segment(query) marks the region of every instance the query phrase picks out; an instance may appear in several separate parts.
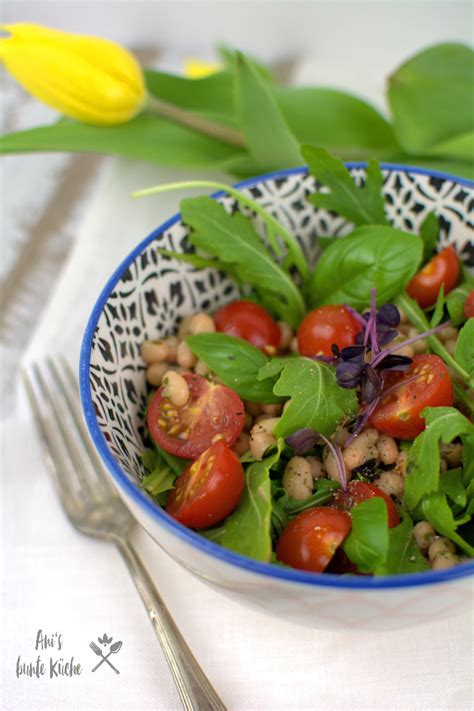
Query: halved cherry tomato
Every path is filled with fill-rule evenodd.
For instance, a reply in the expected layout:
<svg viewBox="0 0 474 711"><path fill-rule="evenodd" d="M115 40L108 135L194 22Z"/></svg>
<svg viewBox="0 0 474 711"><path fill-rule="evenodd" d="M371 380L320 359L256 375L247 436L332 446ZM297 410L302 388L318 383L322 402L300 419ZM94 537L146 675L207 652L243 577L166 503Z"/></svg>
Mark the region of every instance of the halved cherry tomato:
<svg viewBox="0 0 474 711"><path fill-rule="evenodd" d="M243 403L237 394L231 389L219 384L215 384L196 374L183 374L188 385L190 394L188 401L184 406L176 407L164 396L164 386L160 387L152 398L148 411L147 422L151 436L164 450L174 455L188 459L194 459L221 438L227 446L232 446L243 428L245 415Z"/></svg>
<svg viewBox="0 0 474 711"><path fill-rule="evenodd" d="M262 350L267 346L278 348L281 338L280 330L278 325L264 308L255 303L243 300L239 300L224 306L215 313L214 320L218 331L244 339Z"/></svg>
<svg viewBox="0 0 474 711"><path fill-rule="evenodd" d="M315 507L298 514L284 529L276 545L276 557L282 562L295 568L316 572L322 572L327 566L338 548L347 536L351 528L351 519L349 514L343 511L326 507Z"/></svg>
<svg viewBox="0 0 474 711"><path fill-rule="evenodd" d="M453 386L445 363L439 356L432 354L414 355L412 363L404 373L389 373L385 382L384 391L399 383L399 387L391 391L385 398L383 395L377 407L369 419L370 424L379 431L400 439L413 439L425 429L425 420L420 417L420 413L425 407L448 406L453 405Z"/></svg>
<svg viewBox="0 0 474 711"><path fill-rule="evenodd" d="M350 482L348 486L347 497L342 490L338 490L334 495L332 499L332 505L343 510L350 510L354 505L371 498L378 497L383 499L386 503L388 519L388 526L391 528L400 524L400 519L395 504L387 494L373 484L355 480Z"/></svg>
<svg viewBox="0 0 474 711"><path fill-rule="evenodd" d="M336 344L340 349L353 345L357 334L361 331L361 326L348 310L341 305L326 305L317 308L307 314L298 328L297 335L299 353L303 356L327 355L332 356L331 345Z"/></svg>
<svg viewBox="0 0 474 711"><path fill-rule="evenodd" d="M472 290L467 297L464 307L464 311L466 318L473 318L474 316L474 290Z"/></svg>
<svg viewBox="0 0 474 711"><path fill-rule="evenodd" d="M243 469L238 458L222 441L218 441L205 451L188 467L181 474L175 482L175 488L171 491L166 507L168 513L187 527L196 528L204 528L215 524L226 518L236 507L244 488L245 479Z"/></svg>
<svg viewBox="0 0 474 711"><path fill-rule="evenodd" d="M444 294L450 292L458 283L460 272L460 264L459 259L453 247L449 246L433 257L413 278L407 286L406 290L411 297L416 300L421 308L428 308L436 303L441 286L444 285Z"/></svg>

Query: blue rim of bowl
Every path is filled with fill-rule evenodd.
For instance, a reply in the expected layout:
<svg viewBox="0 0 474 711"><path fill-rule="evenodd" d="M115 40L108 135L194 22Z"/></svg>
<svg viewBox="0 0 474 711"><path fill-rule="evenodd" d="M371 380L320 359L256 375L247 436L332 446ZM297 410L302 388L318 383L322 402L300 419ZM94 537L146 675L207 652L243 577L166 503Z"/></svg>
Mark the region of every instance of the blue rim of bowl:
<svg viewBox="0 0 474 711"><path fill-rule="evenodd" d="M181 214L177 213L155 230L135 247L113 273L97 299L87 324L81 347L79 370L80 393L85 419L94 444L118 486L130 496L136 505L163 527L186 543L197 548L202 552L233 566L268 577L286 582L343 589L392 589L442 583L465 577L474 573L474 561L440 571L430 571L397 575L368 577L306 572L269 563L259 562L222 547L178 523L154 502L139 485L132 482L113 457L98 425L93 404L89 375L90 359L94 335L100 316L109 297L123 273L135 260L147 245L181 219ZM474 188L474 181L435 171L403 165L382 163L380 167L384 170L412 173L456 182L461 185ZM235 188L247 188L267 180L283 178L307 173L307 167L303 166L257 176L235 184ZM351 162L345 164L348 169L367 168L366 162ZM225 191L218 191L211 196L216 199L225 196Z"/></svg>

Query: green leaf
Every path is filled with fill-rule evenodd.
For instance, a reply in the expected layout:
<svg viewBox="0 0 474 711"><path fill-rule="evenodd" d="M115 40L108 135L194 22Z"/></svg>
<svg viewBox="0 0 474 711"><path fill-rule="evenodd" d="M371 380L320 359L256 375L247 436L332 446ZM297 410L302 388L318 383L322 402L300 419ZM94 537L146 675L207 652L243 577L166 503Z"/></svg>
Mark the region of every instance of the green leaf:
<svg viewBox="0 0 474 711"><path fill-rule="evenodd" d="M308 428L316 430L328 437L333 433L342 419L355 415L358 410L358 402L355 390L341 388L337 383L334 370L323 363L306 358L299 357L288 359L282 370L280 376L273 389L275 395L292 398L283 413L274 433L278 437L286 437L299 429Z"/></svg>
<svg viewBox="0 0 474 711"><path fill-rule="evenodd" d="M351 508L352 528L343 545L343 550L349 558L361 572L370 573L385 560L389 544L386 503L379 497L374 497L358 504Z"/></svg>
<svg viewBox="0 0 474 711"><path fill-rule="evenodd" d="M469 294L474 288L474 279L466 274L464 279L460 285L449 293L446 298L446 304L449 315L453 325L458 326L466 320L464 309L466 300Z"/></svg>
<svg viewBox="0 0 474 711"><path fill-rule="evenodd" d="M467 502L467 496L463 481L463 468L456 468L443 473L442 473L440 477L439 492L448 496L452 502L462 507L465 507Z"/></svg>
<svg viewBox="0 0 474 711"><path fill-rule="evenodd" d="M243 399L254 402L273 403L282 400L273 393L273 380L260 381L256 379L260 370L268 362L268 358L260 350L242 339L221 333L207 333L188 336L186 341L193 353L213 371L225 385L231 388Z"/></svg>
<svg viewBox="0 0 474 711"><path fill-rule="evenodd" d="M474 52L467 46L452 43L437 45L424 50L413 57L396 70L389 80L388 99L394 119L394 129L400 143L407 152L458 158L465 158L468 138L464 135L472 132L472 79L474 72Z"/></svg>
<svg viewBox="0 0 474 711"><path fill-rule="evenodd" d="M358 228L348 236L338 238L322 253L311 278L306 287L310 306L346 303L359 310L370 305L370 291L374 286L377 291L377 300L379 304L390 302L406 285L418 269L422 254L422 243L420 237L385 226L364 226Z"/></svg>
<svg viewBox="0 0 474 711"><path fill-rule="evenodd" d="M456 532L459 522L455 521L451 510L447 502L445 495L438 493L432 493L424 496L420 504L420 511L423 519L427 520L432 524L436 531L449 538L462 550L470 556L474 556L474 548Z"/></svg>
<svg viewBox="0 0 474 711"><path fill-rule="evenodd" d="M434 328L440 324L443 318L444 312L444 305L445 301L444 290L444 283L439 290L437 299L433 313L430 320L430 328Z"/></svg>
<svg viewBox="0 0 474 711"><path fill-rule="evenodd" d="M321 506L328 503L331 499L335 491L339 489L340 485L338 482L327 479L319 479L315 484L316 490L311 496L303 500L298 500L290 498L286 492L278 500L281 509L291 518L308 509L317 506Z"/></svg>
<svg viewBox="0 0 474 711"><path fill-rule="evenodd" d="M474 427L465 416L460 413L457 409L449 407L436 407L432 408L425 408L420 415L425 418L426 428L414 441L407 458L404 498L405 503L409 510L414 510L424 495L438 492L440 481L440 460L439 443L448 443L457 437L474 433Z"/></svg>
<svg viewBox="0 0 474 711"><path fill-rule="evenodd" d="M454 352L454 356L458 364L468 372L470 380L471 387L474 387L474 318L469 318L461 329L458 336Z"/></svg>
<svg viewBox="0 0 474 711"><path fill-rule="evenodd" d="M430 212L425 217L420 227L419 233L424 245L423 256L423 261L429 260L432 256L435 250L439 233L439 226L438 219L435 213Z"/></svg>
<svg viewBox="0 0 474 711"><path fill-rule="evenodd" d="M66 119L52 125L4 135L0 137L0 153L48 151L103 153L144 160L168 167L225 168L237 157L245 156L246 152L179 125L156 116L142 114L128 122L117 126L105 127L82 124Z"/></svg>
<svg viewBox="0 0 474 711"><path fill-rule="evenodd" d="M249 147L252 158L265 170L279 169L283 166L292 167L301 165L301 161L298 144L291 132L268 86L259 75L254 66L240 53L236 53L236 102L240 128Z"/></svg>
<svg viewBox="0 0 474 711"><path fill-rule="evenodd" d="M271 527L272 503L271 492L270 469L278 463L283 445L282 439L279 441L277 450L261 461L250 464L245 471L246 485L237 508L225 521L225 529L220 543L224 546L236 552L254 559L266 562L270 561L272 552Z"/></svg>
<svg viewBox="0 0 474 711"><path fill-rule="evenodd" d="M380 156L385 158L398 149L393 130L387 121L373 108L365 102L353 96L330 88L300 87L274 87L272 93L298 143L315 144L347 160L363 159Z"/></svg>
<svg viewBox="0 0 474 711"><path fill-rule="evenodd" d="M376 161L370 161L367 168L366 181L364 187L358 187L353 178L342 162L329 154L325 149L307 145L302 147L301 152L308 166L310 172L320 183L331 189L330 193L317 193L310 195L308 199L318 207L335 212L357 225L389 224L385 214L385 206L382 192L383 180L381 171Z"/></svg>
<svg viewBox="0 0 474 711"><path fill-rule="evenodd" d="M169 453L158 445L155 441L154 446L157 452L161 458L170 469L177 475L181 474L184 469L189 465L189 460L187 460Z"/></svg>
<svg viewBox="0 0 474 711"><path fill-rule="evenodd" d="M303 318L305 308L302 296L291 276L277 264L263 243L249 219L239 212L229 215L221 204L206 196L182 200L181 207L183 221L192 228L188 239L195 247L229 265L236 274L241 282L252 285L258 294L273 297L277 315L295 328Z"/></svg>
<svg viewBox="0 0 474 711"><path fill-rule="evenodd" d="M389 529L388 534L388 549L385 559L375 567L374 574L379 575L407 574L420 571L429 570L430 566L416 544L412 536L413 524L411 517L407 514L405 514L401 523L397 526Z"/></svg>

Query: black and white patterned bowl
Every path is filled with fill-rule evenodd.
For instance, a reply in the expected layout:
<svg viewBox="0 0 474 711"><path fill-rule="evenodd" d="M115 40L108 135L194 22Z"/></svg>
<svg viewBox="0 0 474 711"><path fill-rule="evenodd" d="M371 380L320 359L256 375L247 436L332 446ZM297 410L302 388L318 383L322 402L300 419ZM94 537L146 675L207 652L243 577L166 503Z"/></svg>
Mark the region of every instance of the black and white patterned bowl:
<svg viewBox="0 0 474 711"><path fill-rule="evenodd" d="M157 246L177 251L188 251L187 232L178 215L174 216L138 245L113 274L100 295L88 323L81 352L80 383L84 413L93 441L122 497L139 522L165 551L184 567L213 586L245 602L295 622L317 626L394 628L469 610L474 561L448 570L388 577L359 577L314 574L251 560L207 540L171 519L138 484L145 473L139 456L144 447L145 424L143 418L146 395L145 369L138 353L143 340L172 334L180 317L198 311L212 311L239 295L233 280L213 270L197 271L192 266L158 255ZM429 211L436 212L441 226L439 248L453 243L465 264L474 267L474 182L414 168L386 165L384 169L384 190L387 212L395 226L415 232ZM318 256L317 237L346 234L352 227L344 219L313 207L305 197L319 187L303 168L279 172L245 181L236 186L261 204L297 237L310 263L314 263ZM363 181L365 172L363 163L348 166L357 181ZM234 198L221 195L214 196L230 210L238 209Z"/></svg>

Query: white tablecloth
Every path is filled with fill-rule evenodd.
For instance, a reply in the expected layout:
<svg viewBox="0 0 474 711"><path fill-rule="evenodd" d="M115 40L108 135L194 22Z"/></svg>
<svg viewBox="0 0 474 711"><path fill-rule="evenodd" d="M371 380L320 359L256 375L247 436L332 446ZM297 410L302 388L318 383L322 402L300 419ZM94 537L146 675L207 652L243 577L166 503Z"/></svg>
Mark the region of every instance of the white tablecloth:
<svg viewBox="0 0 474 711"><path fill-rule="evenodd" d="M140 711L180 709L180 703L158 643L126 569L112 546L81 537L69 524L53 494L23 392L18 384L18 409L4 426L3 489L3 608L2 645L3 708L7 711ZM472 681L473 640L471 619L439 620L438 624L390 633L356 631L330 632L298 627L236 605L195 579L162 553L143 531L135 532L138 548L183 634L229 709L237 711L317 709L321 711L468 711L473 708ZM83 221L75 249L53 293L49 306L24 360L38 357L42 353L65 352L76 365L82 333L93 302L110 274L135 243L175 210L182 195L173 194L132 202L128 196L133 189L183 176L140 164L111 160ZM38 654L48 666L49 659L79 662L83 670L80 676L49 678L49 667L40 679L17 674L17 662L36 662ZM106 666L90 673L97 660L88 644L104 634L124 642L121 651L112 658L120 672L119 676ZM39 630L56 644L47 650L35 649Z"/></svg>

